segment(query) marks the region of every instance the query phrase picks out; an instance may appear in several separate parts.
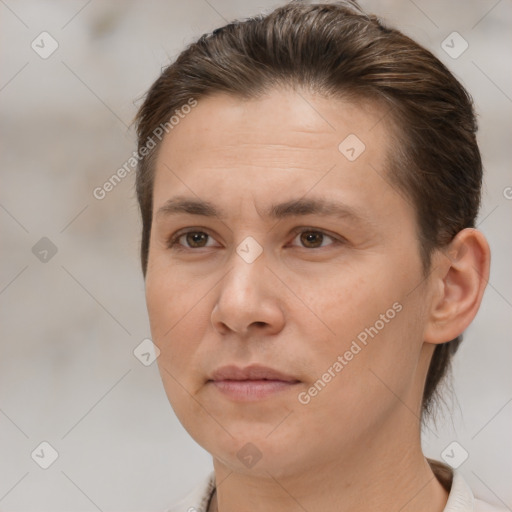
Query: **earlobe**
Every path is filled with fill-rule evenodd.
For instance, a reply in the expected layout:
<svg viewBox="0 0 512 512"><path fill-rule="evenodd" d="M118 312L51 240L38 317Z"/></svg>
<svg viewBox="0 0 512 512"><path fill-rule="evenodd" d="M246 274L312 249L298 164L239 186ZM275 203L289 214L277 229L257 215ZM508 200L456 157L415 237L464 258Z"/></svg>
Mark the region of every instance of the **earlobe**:
<svg viewBox="0 0 512 512"><path fill-rule="evenodd" d="M467 228L460 231L446 248L440 249L436 255L438 265L436 270L433 274L434 284L440 291L433 297L430 307L424 338L424 342L436 344L447 342L457 337L467 328L475 316L480 306L485 288L489 279L490 257L490 248L483 234L478 230L471 228Z"/></svg>

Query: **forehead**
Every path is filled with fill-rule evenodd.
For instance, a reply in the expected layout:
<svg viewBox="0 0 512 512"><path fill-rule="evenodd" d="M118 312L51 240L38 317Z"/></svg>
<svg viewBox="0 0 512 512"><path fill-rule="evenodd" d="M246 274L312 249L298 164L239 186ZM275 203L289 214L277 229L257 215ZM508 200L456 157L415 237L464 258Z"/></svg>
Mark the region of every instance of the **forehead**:
<svg viewBox="0 0 512 512"><path fill-rule="evenodd" d="M362 139L372 139L372 143L385 144L387 129L382 122L386 112L383 106L374 101L351 101L338 98L330 98L300 90L279 88L271 90L259 98L244 99L231 95L218 93L198 100L198 105L178 123L166 137L168 143L172 146L192 145L192 139L196 157L200 157L203 151L210 151L216 147L225 151L229 145L233 151L240 145L263 144L278 148L280 144L289 148L298 147L305 143L312 148L338 148L336 142L340 142L346 135L353 134Z"/></svg>
<svg viewBox="0 0 512 512"><path fill-rule="evenodd" d="M387 180L390 136L383 107L373 102L356 102L339 99L332 99L299 91L275 89L259 98L247 100L224 94L218 94L199 99L197 105L179 121L163 140L156 163L154 195L155 211L172 195L194 195L213 202L244 202L251 196L257 209L265 210L268 205L277 203L276 198L292 199L314 192L321 195L336 194L338 199L357 209L379 206L381 211L399 206L391 203L402 200Z"/></svg>

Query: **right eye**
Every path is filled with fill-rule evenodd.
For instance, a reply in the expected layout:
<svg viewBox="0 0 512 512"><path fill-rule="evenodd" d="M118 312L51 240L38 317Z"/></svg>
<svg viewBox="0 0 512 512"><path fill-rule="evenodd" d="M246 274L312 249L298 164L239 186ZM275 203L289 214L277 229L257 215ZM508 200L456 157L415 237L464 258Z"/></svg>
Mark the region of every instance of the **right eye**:
<svg viewBox="0 0 512 512"><path fill-rule="evenodd" d="M207 247L211 247L211 245L205 245L208 243L209 239L214 240L209 234L204 231L198 230L192 230L191 229L184 231L182 230L170 237L167 243L167 248L175 250L190 250Z"/></svg>

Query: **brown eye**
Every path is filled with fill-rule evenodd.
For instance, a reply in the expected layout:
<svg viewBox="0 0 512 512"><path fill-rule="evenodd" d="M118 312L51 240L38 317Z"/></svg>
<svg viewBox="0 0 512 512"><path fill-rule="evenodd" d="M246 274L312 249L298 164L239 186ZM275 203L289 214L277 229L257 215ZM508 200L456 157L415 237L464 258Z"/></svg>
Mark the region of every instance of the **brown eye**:
<svg viewBox="0 0 512 512"><path fill-rule="evenodd" d="M323 239L323 234L319 232L309 231L305 231L300 234L301 241L305 246L309 248L313 248L320 247L322 243Z"/></svg>
<svg viewBox="0 0 512 512"><path fill-rule="evenodd" d="M182 250L188 250L212 247L212 243L214 240L208 233L201 231L196 231L191 230L179 233L172 236L167 243L168 248L179 251Z"/></svg>
<svg viewBox="0 0 512 512"><path fill-rule="evenodd" d="M193 248L196 247L204 247L208 239L208 234L203 232L189 232L181 236L186 236L186 241L189 246Z"/></svg>
<svg viewBox="0 0 512 512"><path fill-rule="evenodd" d="M310 230L303 230L297 233L295 239L300 238L299 243L301 247L309 249L315 249L324 247L330 245L335 245L338 241L331 236L321 231L308 229ZM331 243L324 243L330 239Z"/></svg>

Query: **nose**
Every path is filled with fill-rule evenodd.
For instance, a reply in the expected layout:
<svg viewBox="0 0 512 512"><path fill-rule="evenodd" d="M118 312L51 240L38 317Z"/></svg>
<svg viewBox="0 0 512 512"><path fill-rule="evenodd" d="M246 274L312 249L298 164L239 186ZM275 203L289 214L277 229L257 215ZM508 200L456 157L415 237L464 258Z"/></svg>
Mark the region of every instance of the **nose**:
<svg viewBox="0 0 512 512"><path fill-rule="evenodd" d="M264 253L256 260L251 263L247 262L234 252L230 265L231 269L220 282L217 299L211 315L211 323L220 334L236 333L242 337L258 334L263 335L269 335L278 333L283 329L285 318L278 290L282 289L274 274L266 267Z"/></svg>

